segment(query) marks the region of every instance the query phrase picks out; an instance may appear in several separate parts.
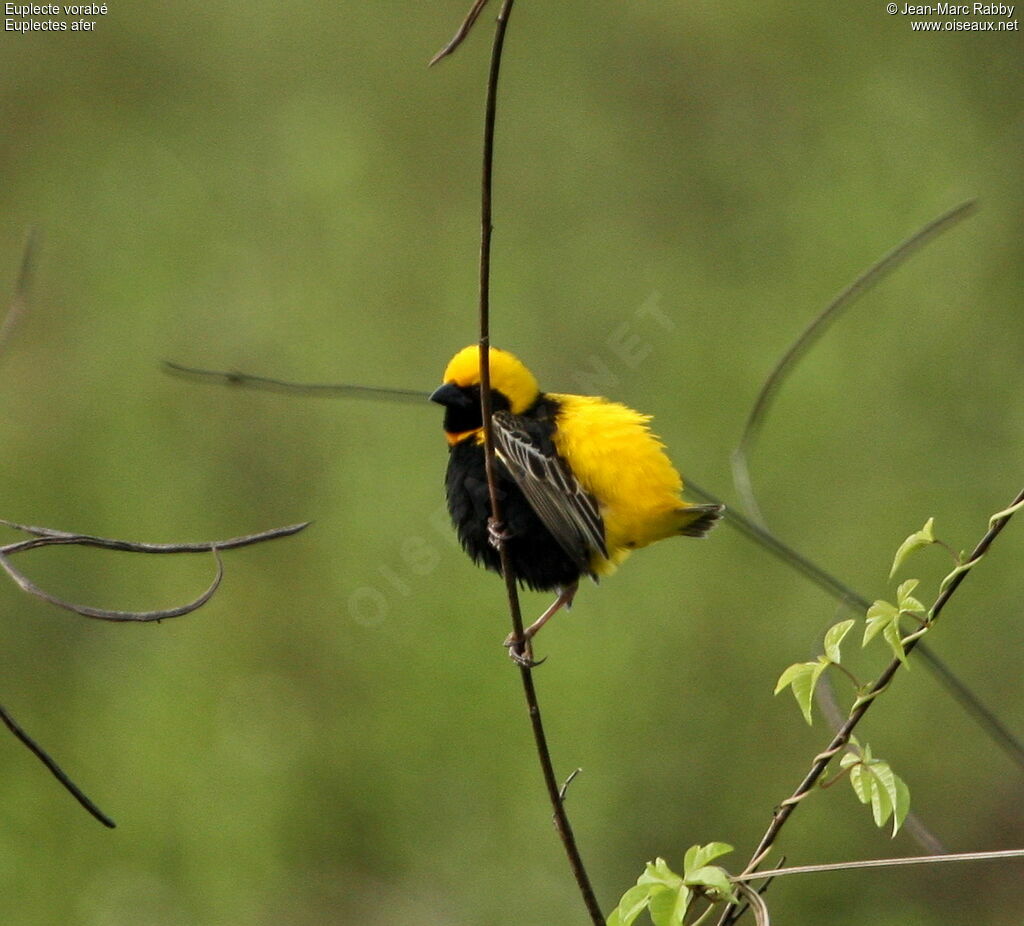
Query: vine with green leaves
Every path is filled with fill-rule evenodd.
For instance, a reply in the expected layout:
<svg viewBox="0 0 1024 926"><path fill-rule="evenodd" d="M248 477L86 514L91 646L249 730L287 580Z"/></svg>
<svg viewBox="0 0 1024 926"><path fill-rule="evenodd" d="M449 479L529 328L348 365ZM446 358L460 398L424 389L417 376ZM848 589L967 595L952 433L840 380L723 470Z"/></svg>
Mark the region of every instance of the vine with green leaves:
<svg viewBox="0 0 1024 926"><path fill-rule="evenodd" d="M987 530L970 555L957 554L954 569L942 580L930 608L913 595L920 581L908 578L897 587L895 602L876 600L864 614L861 644L864 648L881 639L893 658L873 681L861 684L842 666L842 645L858 622L852 618L836 623L825 632L823 653L812 661L794 663L783 671L775 687L775 694L790 689L808 725L813 721L812 705L815 691L826 670L842 673L853 686L853 700L846 720L823 751L814 757L811 768L792 795L778 804L768 828L743 871L736 877L709 862L733 850L729 845L715 842L703 847L694 846L685 854L682 875L676 874L662 858L648 864L634 887L628 890L607 920L608 926L629 926L646 910L655 926L704 922L714 909L724 907L720 926L735 922L745 909L737 904L745 900L760 926L769 922L767 906L746 884L757 877L768 879L790 871L756 872L776 844L780 832L796 807L817 788L825 788L846 776L860 802L870 806L875 824L880 827L891 821L892 836L899 831L910 808L910 790L885 760L874 755L869 744L859 742L852 733L877 698L889 689L894 677L923 637L933 629L943 609L971 570L982 560L995 539L1024 504L1024 489L1010 505L990 517ZM934 535L932 518L921 529L909 535L897 550L889 579L894 577L911 554L939 542ZM995 853L970 853L957 857L962 861L985 857L1024 858L1024 850ZM827 768L838 758L839 772L829 781L822 780ZM707 904L695 920L686 919L700 898ZM838 866L805 866L800 873L834 869ZM917 861L934 861L931 856Z"/></svg>

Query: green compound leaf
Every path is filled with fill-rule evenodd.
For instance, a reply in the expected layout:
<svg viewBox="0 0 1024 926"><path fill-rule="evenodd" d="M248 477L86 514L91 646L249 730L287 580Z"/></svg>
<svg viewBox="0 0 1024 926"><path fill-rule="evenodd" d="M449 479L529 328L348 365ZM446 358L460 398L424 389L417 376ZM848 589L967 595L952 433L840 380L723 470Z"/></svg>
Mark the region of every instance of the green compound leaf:
<svg viewBox="0 0 1024 926"><path fill-rule="evenodd" d="M719 866L706 866L696 870L687 877L686 884L691 887L699 887L715 901L722 900L735 900L735 895L733 885L727 872Z"/></svg>
<svg viewBox="0 0 1024 926"><path fill-rule="evenodd" d="M883 637L895 657L902 663L905 668L909 669L909 664L907 660L903 640L899 629L898 622L894 621L883 628Z"/></svg>
<svg viewBox="0 0 1024 926"><path fill-rule="evenodd" d="M681 926L698 890L712 900L736 900L729 874L723 869L707 863L733 850L731 845L720 842L713 842L704 846L696 845L687 850L684 860L685 878L672 871L663 857L647 863L635 886L627 890L606 920L607 926L631 926L644 911L648 910L654 926Z"/></svg>
<svg viewBox="0 0 1024 926"><path fill-rule="evenodd" d="M869 608L866 614L866 625L862 645L866 647L875 636L890 624L894 624L898 627L899 609L894 605L886 601L876 600Z"/></svg>
<svg viewBox="0 0 1024 926"><path fill-rule="evenodd" d="M838 623L829 628L824 637L824 647L826 657L832 662L838 664L841 662L840 644L855 624L855 620L849 619Z"/></svg>
<svg viewBox="0 0 1024 926"><path fill-rule="evenodd" d="M808 724L813 725L812 711L813 693L823 671L830 665L830 661L823 656L814 662L798 663L790 666L781 675L774 690L776 695L787 687L791 687L794 696Z"/></svg>
<svg viewBox="0 0 1024 926"><path fill-rule="evenodd" d="M871 780L870 788L872 812L876 826L882 827L893 812L893 803L892 796L895 791L892 772L887 763L881 760L876 760L868 769Z"/></svg>
<svg viewBox="0 0 1024 926"><path fill-rule="evenodd" d="M929 518L921 530L914 532L905 539L896 552L889 577L893 577L907 557L913 553L935 542L933 530L934 518Z"/></svg>
<svg viewBox="0 0 1024 926"><path fill-rule="evenodd" d="M684 859L684 874L688 881L696 870L703 868L716 858L734 851L734 847L723 842L712 842L704 846L696 845L687 850Z"/></svg>
<svg viewBox="0 0 1024 926"><path fill-rule="evenodd" d="M647 863L635 886L629 889L622 897L619 904L606 920L607 926L630 926L645 909L650 909L652 918L654 917L654 905L657 900L659 911L664 909L669 901L656 899L667 894L673 905L677 897L688 890L683 884L683 879L669 868L666 861L659 857L653 862Z"/></svg>
<svg viewBox="0 0 1024 926"><path fill-rule="evenodd" d="M708 864L715 859L734 850L732 846L722 842L713 842L703 846L693 846L687 852L684 859L684 883L689 887L702 890L713 900L726 899L731 900L735 899L735 892L728 874L723 868Z"/></svg>
<svg viewBox="0 0 1024 926"><path fill-rule="evenodd" d="M657 885L671 888L675 888L682 884L683 879L669 868L667 862L659 856L654 863L648 862L643 873L638 880L636 884Z"/></svg>
<svg viewBox="0 0 1024 926"><path fill-rule="evenodd" d="M927 610L923 604L911 594L920 582L916 579L909 579L899 585L897 592L897 603L900 611L915 614L926 614Z"/></svg>
<svg viewBox="0 0 1024 926"><path fill-rule="evenodd" d="M893 771L886 760L871 757L870 748L866 747L860 756L848 751L840 760L840 766L850 769L850 783L860 803L870 804L874 821L881 828L891 816L892 820L892 835L895 836L903 824L910 809L910 789Z"/></svg>

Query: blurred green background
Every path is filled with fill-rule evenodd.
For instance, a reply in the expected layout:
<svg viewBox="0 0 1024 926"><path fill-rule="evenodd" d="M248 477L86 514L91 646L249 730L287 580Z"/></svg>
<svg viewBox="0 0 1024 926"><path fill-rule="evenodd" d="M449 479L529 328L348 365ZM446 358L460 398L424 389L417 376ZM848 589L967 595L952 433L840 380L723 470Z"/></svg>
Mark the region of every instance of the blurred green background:
<svg viewBox="0 0 1024 926"><path fill-rule="evenodd" d="M499 581L473 567L452 542L441 506L445 448L437 407L289 397L187 383L161 373L160 359L308 380L433 389L450 354L475 338L480 120L492 10L456 57L428 72L425 65L463 16L467 3L114 3L89 34L2 34L0 73L0 294L11 293L28 225L43 235L31 306L2 355L3 518L144 541L208 540L314 518L301 537L228 554L222 591L197 614L157 626L114 626L74 617L3 586L0 699L120 825L111 833L86 816L12 737L0 737L0 923L97 925L568 924L587 922L551 824L517 677L499 644L509 628ZM920 35L878 3L519 2L509 32L497 148L493 342L520 353L549 390L598 390L649 412L685 475L733 501L728 459L761 381L806 321L863 269L927 220L970 196L981 209L862 300L801 363L779 397L752 465L763 507L776 532L872 598L892 593L885 579L895 546L930 515L950 545L969 548L1020 486L1024 443L1021 150L1024 139L1020 33ZM686 846L719 838L737 846L736 869L828 737L824 722L807 729L790 698L770 696L781 668L811 655L836 603L726 526L705 543L669 542L642 552L540 636L538 684L560 777L582 766L568 802L581 847L606 911L656 854L678 865ZM860 731L910 784L916 809L951 851L1024 845L1024 776L919 664L900 678ZM779 923L1019 924L1024 900L1018 863L828 875L778 881L768 896ZM1020 736L1024 524L1012 524L958 595L930 643ZM211 563L59 549L20 560L50 590L97 606L150 609L190 598L208 581ZM788 825L781 845L792 864L917 853L907 835L890 842L844 785L811 798ZM910 570L933 583L948 563L929 551ZM524 595L528 615L543 609L548 596ZM884 658L853 660L866 677Z"/></svg>

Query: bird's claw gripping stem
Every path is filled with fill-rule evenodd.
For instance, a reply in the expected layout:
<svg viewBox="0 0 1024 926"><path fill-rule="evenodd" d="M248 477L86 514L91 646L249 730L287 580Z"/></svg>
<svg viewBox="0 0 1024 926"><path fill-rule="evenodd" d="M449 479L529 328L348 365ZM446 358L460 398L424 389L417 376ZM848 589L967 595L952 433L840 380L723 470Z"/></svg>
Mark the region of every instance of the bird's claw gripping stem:
<svg viewBox="0 0 1024 926"><path fill-rule="evenodd" d="M496 549L500 549L503 543L509 539L512 535L506 531L502 523L494 518L489 518L487 524L488 536L491 546Z"/></svg>
<svg viewBox="0 0 1024 926"><path fill-rule="evenodd" d="M524 633L522 651L517 653L515 633L512 633L506 638L503 644L508 649L510 658L519 666L525 668L534 668L544 663L547 657L534 661L532 649L531 637Z"/></svg>

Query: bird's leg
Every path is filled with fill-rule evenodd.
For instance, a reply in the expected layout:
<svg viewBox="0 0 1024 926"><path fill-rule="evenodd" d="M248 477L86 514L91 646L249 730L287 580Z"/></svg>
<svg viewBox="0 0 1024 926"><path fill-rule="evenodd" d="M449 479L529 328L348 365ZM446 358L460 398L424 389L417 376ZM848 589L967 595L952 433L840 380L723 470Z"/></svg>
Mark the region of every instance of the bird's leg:
<svg viewBox="0 0 1024 926"><path fill-rule="evenodd" d="M554 602L542 613L540 617L523 631L522 644L522 652L517 654L515 634L510 634L503 643L509 649L510 657L520 665L530 667L539 664L532 659L532 639L546 623L552 617L562 608L570 608L578 588L578 583L573 583L570 587L558 589L558 595Z"/></svg>

